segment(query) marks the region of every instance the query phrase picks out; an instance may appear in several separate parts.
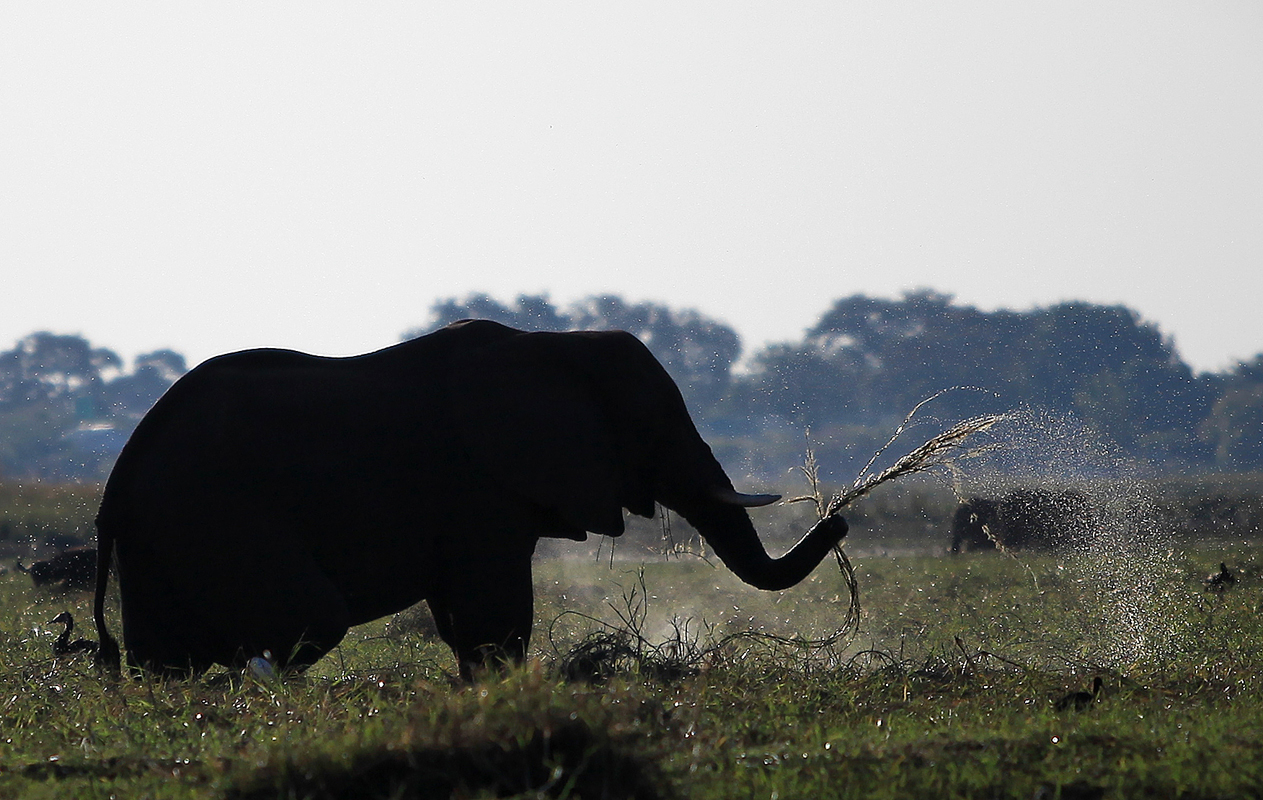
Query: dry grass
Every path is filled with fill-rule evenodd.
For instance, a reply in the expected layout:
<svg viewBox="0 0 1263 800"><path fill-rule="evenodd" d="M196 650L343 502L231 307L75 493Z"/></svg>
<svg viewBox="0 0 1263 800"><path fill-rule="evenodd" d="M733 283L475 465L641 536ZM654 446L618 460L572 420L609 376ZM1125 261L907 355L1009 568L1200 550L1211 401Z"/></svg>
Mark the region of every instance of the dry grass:
<svg viewBox="0 0 1263 800"><path fill-rule="evenodd" d="M968 387L952 387L940 391L920 402L908 413L885 444L877 449L851 485L840 490L826 500L819 478L819 468L809 431L804 463L800 470L809 485L810 493L789 499L786 503L813 502L820 521L839 514L852 503L869 494L879 485L910 475L939 471L946 472L958 485L961 472L960 462L989 452L998 447L994 442L966 448L967 440L990 429L1008 417L1002 414L981 415L960 421L912 450L881 471L873 474L872 468L909 428L922 408L946 392ZM840 542L832 549L851 600L841 626L830 635L810 643L812 649L829 650L849 636L857 627L861 613L858 582L853 567Z"/></svg>

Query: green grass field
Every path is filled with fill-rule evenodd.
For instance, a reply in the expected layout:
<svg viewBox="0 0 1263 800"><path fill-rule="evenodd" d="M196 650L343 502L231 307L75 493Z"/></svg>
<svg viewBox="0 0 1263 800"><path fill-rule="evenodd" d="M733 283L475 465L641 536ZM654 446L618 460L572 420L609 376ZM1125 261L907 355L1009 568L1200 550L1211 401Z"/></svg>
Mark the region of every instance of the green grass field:
<svg viewBox="0 0 1263 800"><path fill-rule="evenodd" d="M836 566L828 560L804 584L781 594L762 594L695 556L650 561L581 557L540 559L533 662L469 687L454 683L452 657L426 630L424 614L409 613L354 630L341 647L304 676L271 683L220 673L189 683L102 680L85 657L52 658L53 616L67 609L86 622L90 598L35 590L21 573L0 576L0 797L449 797L1064 797L1256 797L1263 793L1263 585L1261 552L1246 546L1133 550L1110 546L1072 558L996 553L949 557L906 548L893 555L857 533L853 558L862 596L858 628L827 646L811 646L844 623L849 599ZM1098 677L1104 679L1101 695L1082 710L1057 710L1054 702ZM1200 579L1225 559L1239 579L1222 595L1205 591Z"/></svg>

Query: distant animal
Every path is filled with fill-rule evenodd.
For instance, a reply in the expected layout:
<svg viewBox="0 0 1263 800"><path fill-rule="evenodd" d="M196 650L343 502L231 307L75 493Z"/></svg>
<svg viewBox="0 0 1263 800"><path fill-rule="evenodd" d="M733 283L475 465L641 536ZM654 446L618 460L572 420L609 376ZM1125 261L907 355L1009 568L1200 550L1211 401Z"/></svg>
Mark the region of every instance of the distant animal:
<svg viewBox="0 0 1263 800"><path fill-rule="evenodd" d="M1219 572L1208 574L1203 580L1205 590L1221 594L1235 584L1236 580L1235 576L1225 563L1221 562Z"/></svg>
<svg viewBox="0 0 1263 800"><path fill-rule="evenodd" d="M589 532L617 536L624 531L624 510L652 517L658 503L681 514L740 579L764 590L783 590L805 579L848 531L839 515L820 522L779 559L768 556L746 509L771 504L778 496L739 494L691 420L679 388L642 342L626 332L525 333L490 321L472 319L367 355L333 359L271 348L213 357L179 379L143 418L115 462L95 521L102 555L94 606L102 666L120 669L119 647L107 630L103 612L111 553L117 558L124 642L130 667L176 677L201 673L216 663L240 670L270 650L277 669L302 669L338 645L349 628L426 601L466 680L482 665L523 659L533 620L531 557L541 536L584 541Z"/></svg>
<svg viewBox="0 0 1263 800"><path fill-rule="evenodd" d="M993 500L981 497L974 497L960 504L953 515L951 553L957 553L973 550L992 549L996 547L996 537L999 531L998 526L997 503Z"/></svg>
<svg viewBox="0 0 1263 800"><path fill-rule="evenodd" d="M86 653L93 654L98 650L98 642L84 639L71 640L74 623L72 615L68 612L61 612L48 624L64 624L65 628L55 641L53 645L53 654L57 656L68 655L78 653Z"/></svg>
<svg viewBox="0 0 1263 800"><path fill-rule="evenodd" d="M1060 550L1069 549L1085 541L1097 521L1089 499L1081 492L1070 490L1055 493L1040 489L1016 489L997 498L973 497L959 505L953 517L950 551L954 553L1001 548L1007 549Z"/></svg>
<svg viewBox="0 0 1263 800"><path fill-rule="evenodd" d="M1097 675L1093 680L1091 691L1078 691L1067 694L1056 701L1053 705L1057 711L1065 711L1069 710L1084 711L1097 701L1101 694L1103 686L1103 679Z"/></svg>
<svg viewBox="0 0 1263 800"><path fill-rule="evenodd" d="M61 551L66 550L84 545L84 541L80 537L69 534L56 532L42 534L42 537L45 547L57 551Z"/></svg>
<svg viewBox="0 0 1263 800"><path fill-rule="evenodd" d="M55 586L69 590L84 591L90 589L94 585L97 565L97 549L90 547L75 547L63 551L47 559L33 563L29 568L22 565L20 561L15 565L18 570L30 575L35 586Z"/></svg>

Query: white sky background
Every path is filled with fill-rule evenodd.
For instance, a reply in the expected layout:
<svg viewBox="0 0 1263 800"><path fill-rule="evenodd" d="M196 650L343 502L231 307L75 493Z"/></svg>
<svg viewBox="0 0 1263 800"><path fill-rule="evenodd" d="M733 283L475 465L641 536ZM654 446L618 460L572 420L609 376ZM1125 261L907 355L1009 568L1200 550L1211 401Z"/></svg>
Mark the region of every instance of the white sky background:
<svg viewBox="0 0 1263 800"><path fill-rule="evenodd" d="M36 329L80 334L125 356L169 346L196 362L222 351L278 345L336 356L383 347L422 322L435 298L548 292L559 305L600 291L698 309L737 328L749 353L770 340L797 339L837 297L930 287L985 309L1023 309L1070 299L1127 304L1174 337L1181 355L1198 369L1219 369L1263 351L1263 6L1258 2L723 3L127 3L7 3L0 7L0 350Z"/></svg>

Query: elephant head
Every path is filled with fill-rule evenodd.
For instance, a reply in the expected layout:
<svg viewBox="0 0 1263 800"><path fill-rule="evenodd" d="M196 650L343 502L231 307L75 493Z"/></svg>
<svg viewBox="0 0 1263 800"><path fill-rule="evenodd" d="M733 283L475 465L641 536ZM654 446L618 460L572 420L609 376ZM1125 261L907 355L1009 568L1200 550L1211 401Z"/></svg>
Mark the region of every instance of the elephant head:
<svg viewBox="0 0 1263 800"><path fill-rule="evenodd" d="M814 527L788 552L774 560L762 545L746 509L775 503L779 495L739 493L692 422L679 388L644 344L627 332L522 333L500 341L466 362L458 379L460 412L471 449L503 488L555 511L561 523L552 535L583 539L586 531L614 536L624 532L623 508L647 518L655 513L655 502L678 513L696 529L725 565L746 583L764 590L782 590L803 581L847 531L845 520L836 516Z"/></svg>

